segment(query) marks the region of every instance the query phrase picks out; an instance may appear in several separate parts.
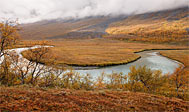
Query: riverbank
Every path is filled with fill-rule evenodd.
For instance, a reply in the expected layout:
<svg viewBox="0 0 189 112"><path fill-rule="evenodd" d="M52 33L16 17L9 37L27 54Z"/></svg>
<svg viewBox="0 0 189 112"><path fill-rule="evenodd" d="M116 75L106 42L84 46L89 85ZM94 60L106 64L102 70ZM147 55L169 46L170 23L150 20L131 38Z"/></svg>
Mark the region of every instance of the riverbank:
<svg viewBox="0 0 189 112"><path fill-rule="evenodd" d="M160 54L171 59L178 61L184 64L185 67L184 67L183 71L187 73L185 74L189 74L189 60L188 62L189 58L189 50L173 50L169 51L161 51Z"/></svg>
<svg viewBox="0 0 189 112"><path fill-rule="evenodd" d="M169 45L153 44L133 43L127 43L122 41L106 39L63 39L65 40L53 41L49 44L56 46L50 50L52 50L51 54L52 52L56 58L56 63L59 65L67 65L79 67L104 67L116 65L127 64L137 60L141 57L135 53L148 50L163 49L187 49L187 46L177 46ZM27 54L29 54L30 53L26 51L22 53L25 58L27 58Z"/></svg>
<svg viewBox="0 0 189 112"><path fill-rule="evenodd" d="M72 72L78 73L84 75L89 74L95 79L103 73L107 74L118 73L122 73L126 75L130 72L130 67L133 66L139 67L140 66L147 66L147 67L152 69L153 70L161 70L163 74L165 74L169 73L169 74L173 73L176 68L179 67L179 62L169 59L160 55L159 54L158 52L154 51L150 50L152 51L145 51L137 53L136 54L141 57L137 58L139 59L126 63L128 64L115 65L100 67L92 67L88 66L86 67L81 67L71 66L71 69L75 70ZM38 53L40 50L39 48L42 46L35 46L33 47L25 48L21 48L15 49L15 50L21 58L22 57L21 53L26 50L28 52L27 50L32 49L33 49L31 52L35 51L35 47ZM40 63L43 64L43 60L41 60ZM66 66L68 67L64 66L69 69L70 67L68 66ZM29 56L32 57L37 57L35 56ZM30 53L28 54L33 54L31 53ZM48 57L47 59L49 59Z"/></svg>

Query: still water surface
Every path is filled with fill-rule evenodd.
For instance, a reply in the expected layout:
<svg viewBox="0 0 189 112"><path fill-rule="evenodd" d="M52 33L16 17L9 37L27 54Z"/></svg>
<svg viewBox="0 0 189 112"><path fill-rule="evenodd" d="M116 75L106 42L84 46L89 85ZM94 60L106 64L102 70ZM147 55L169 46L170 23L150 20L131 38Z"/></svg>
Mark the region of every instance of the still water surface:
<svg viewBox="0 0 189 112"><path fill-rule="evenodd" d="M95 78L97 77L104 72L105 74L118 73L122 72L124 74L128 74L130 70L128 69L132 66L136 66L137 67L146 65L147 67L152 69L153 70L161 70L163 74L169 73L173 73L174 71L181 63L178 62L165 57L160 55L158 51L143 51L145 52L136 53L142 57L138 60L134 62L127 64L114 66L101 68L96 69L82 70L75 70L75 72L77 72L81 74L90 74Z"/></svg>

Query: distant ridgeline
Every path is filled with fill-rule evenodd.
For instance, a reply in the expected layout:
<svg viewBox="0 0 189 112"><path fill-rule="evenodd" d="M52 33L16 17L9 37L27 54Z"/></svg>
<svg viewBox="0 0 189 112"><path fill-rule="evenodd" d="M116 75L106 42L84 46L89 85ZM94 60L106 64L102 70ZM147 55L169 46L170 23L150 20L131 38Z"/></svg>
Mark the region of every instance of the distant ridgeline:
<svg viewBox="0 0 189 112"><path fill-rule="evenodd" d="M164 42L168 42L172 41L177 42L186 42L187 38L189 34L189 11L188 7L181 8L156 12L141 14L129 16L123 16L125 15L114 17L106 16L90 17L82 19L73 20L56 20L42 21L34 23L21 25L24 29L20 32L23 39L31 39L35 40L42 39L50 39L73 38L96 38L106 37L120 39L127 39L137 41L137 40L141 41Z"/></svg>

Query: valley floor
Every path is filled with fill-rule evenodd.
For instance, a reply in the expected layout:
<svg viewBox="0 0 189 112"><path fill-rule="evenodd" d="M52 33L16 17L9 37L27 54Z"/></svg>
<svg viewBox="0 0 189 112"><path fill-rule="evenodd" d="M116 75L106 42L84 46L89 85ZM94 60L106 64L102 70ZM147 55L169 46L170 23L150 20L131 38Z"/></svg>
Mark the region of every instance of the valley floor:
<svg viewBox="0 0 189 112"><path fill-rule="evenodd" d="M134 53L135 52L141 51L147 49L178 49L189 48L186 46L178 46L172 45L156 44L142 43L126 42L117 40L105 39L101 38L101 39L96 38L94 39L69 39L57 40L51 41L50 44L55 46L49 53L49 54L53 54L56 58L57 59L55 61L59 64L65 64L75 66L98 66L102 67L106 66L124 64L131 62L139 58L140 56ZM23 52L24 57L28 58L27 54L32 54L27 51ZM49 58L44 59L44 61Z"/></svg>
<svg viewBox="0 0 189 112"><path fill-rule="evenodd" d="M162 111L181 111L183 112L188 110L189 108L189 102L181 100L182 99L173 98L169 98L161 96L154 95L143 93L137 93L125 91L126 92L120 91L101 90L95 91L74 90L64 89L51 89L33 88L21 86L19 87L0 87L0 110L7 111Z"/></svg>

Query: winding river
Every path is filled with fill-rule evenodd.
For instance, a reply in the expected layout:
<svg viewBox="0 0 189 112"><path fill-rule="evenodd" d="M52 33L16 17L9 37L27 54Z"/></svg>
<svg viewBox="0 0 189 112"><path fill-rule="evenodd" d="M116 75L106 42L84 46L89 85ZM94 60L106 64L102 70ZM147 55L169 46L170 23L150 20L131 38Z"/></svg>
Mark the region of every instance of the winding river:
<svg viewBox="0 0 189 112"><path fill-rule="evenodd" d="M181 63L179 62L168 58L160 55L158 50L153 50L149 51L146 51L138 53L137 54L141 56L141 58L134 62L127 64L114 66L101 68L96 69L84 70L74 70L77 72L81 74L92 74L93 78L94 77L100 76L98 75L102 73L109 74L113 73L118 73L122 72L123 74L127 74L131 71L130 70L129 68L132 66L136 66L137 67L146 65L147 67L152 69L153 70L161 70L163 74L172 73L173 73L176 68L178 68Z"/></svg>
<svg viewBox="0 0 189 112"><path fill-rule="evenodd" d="M100 74L105 73L105 74L118 73L122 72L124 74L129 74L127 73L131 70L128 69L132 66L137 66L135 67L143 66L145 65L153 70L161 70L163 74L169 73L173 73L175 69L182 63L180 63L174 60L172 60L163 56L159 55L159 51L157 50L153 50L149 51L146 51L138 53L137 54L141 56L141 58L134 62L128 64L113 66L100 68L84 69L78 69L73 71L84 75L85 74L91 74L92 77L95 78L99 76ZM8 51L12 52L12 51L16 52L19 56L20 60L22 60L26 61L28 59L23 58L21 54L21 52L25 51L25 50L38 48L41 46L33 46L35 47L25 48L19 48L8 50ZM2 62L3 58L0 58L0 63ZM22 63L21 61L20 63Z"/></svg>

